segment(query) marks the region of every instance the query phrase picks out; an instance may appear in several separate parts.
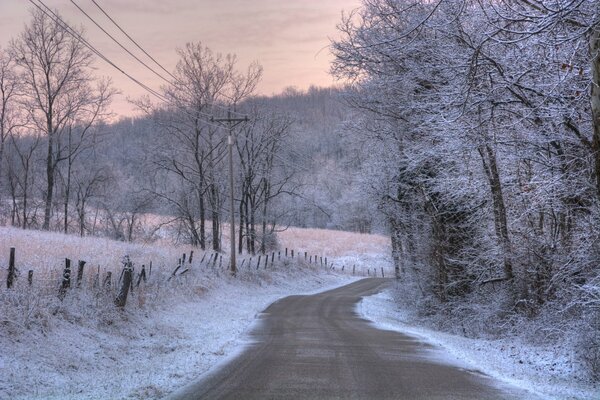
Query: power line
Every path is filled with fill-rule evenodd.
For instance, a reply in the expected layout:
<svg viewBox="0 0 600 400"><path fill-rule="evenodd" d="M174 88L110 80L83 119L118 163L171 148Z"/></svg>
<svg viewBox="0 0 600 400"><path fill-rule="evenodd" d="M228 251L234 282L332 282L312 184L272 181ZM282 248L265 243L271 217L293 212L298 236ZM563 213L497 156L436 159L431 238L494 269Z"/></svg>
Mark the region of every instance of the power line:
<svg viewBox="0 0 600 400"><path fill-rule="evenodd" d="M116 69L145 90L164 101L161 95L126 72L106 57L78 33L65 22L41 0L38 0L39 2L46 10L45 10L38 4L32 0L28 1L56 23L58 23L65 31L78 40L91 51L114 68ZM48 12L52 14L51 16Z"/></svg>
<svg viewBox="0 0 600 400"><path fill-rule="evenodd" d="M91 0L102 13L140 50L161 69L167 73L174 81L176 83L185 87L185 84L169 71L153 57L136 41L109 15L107 11L102 8L95 0ZM74 0L70 0L78 9L100 29L129 54L144 66L169 84L174 85L171 81L155 71L133 54L121 43L111 35L96 21L76 4ZM223 110L230 111L230 109L215 103L208 103L210 106L219 108ZM240 115L245 115L232 109L232 113ZM228 95L222 94L224 96L231 99Z"/></svg>
<svg viewBox="0 0 600 400"><path fill-rule="evenodd" d="M150 71L163 80L171 85L171 82L153 69L144 62L123 45L107 31L98 23L73 0L69 1L82 13L103 32L119 46L137 61L145 67Z"/></svg>
<svg viewBox="0 0 600 400"><path fill-rule="evenodd" d="M165 103L170 104L167 98L166 98L161 94L143 83L122 69L109 59L92 45L76 31L72 28L58 15L53 11L41 0L36 0L47 10L45 10L32 0L28 1L41 11L52 20L60 25L65 31L78 40L91 51L114 68L116 69L143 89ZM208 117L212 117L212 115L197 111L197 114L193 114L184 108L179 106L174 107L197 119L201 115ZM199 118L207 125L217 128L221 128L221 127L206 120ZM51 16L48 12L52 14Z"/></svg>
<svg viewBox="0 0 600 400"><path fill-rule="evenodd" d="M156 60L143 48L112 18L95 0L91 0L102 13L122 32L128 39L152 61L172 78L176 81L178 80L172 73L165 68Z"/></svg>

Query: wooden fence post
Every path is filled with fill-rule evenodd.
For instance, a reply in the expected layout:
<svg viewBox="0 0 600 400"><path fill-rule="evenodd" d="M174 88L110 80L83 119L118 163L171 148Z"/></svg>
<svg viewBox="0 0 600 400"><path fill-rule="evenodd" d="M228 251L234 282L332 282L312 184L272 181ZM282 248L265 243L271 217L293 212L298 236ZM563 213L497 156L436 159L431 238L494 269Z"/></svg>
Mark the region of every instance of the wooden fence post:
<svg viewBox="0 0 600 400"><path fill-rule="evenodd" d="M203 255L202 259L201 259L200 263L201 265L204 261L206 256L206 251Z"/></svg>
<svg viewBox="0 0 600 400"><path fill-rule="evenodd" d="M194 251L192 250L191 249L189 257L188 262L191 266L192 263L193 255L194 255Z"/></svg>
<svg viewBox="0 0 600 400"><path fill-rule="evenodd" d="M100 267L98 264L97 269L97 273L94 278L92 286L94 290L95 289L100 286Z"/></svg>
<svg viewBox="0 0 600 400"><path fill-rule="evenodd" d="M329 265L328 264L327 257L325 257L325 266Z"/></svg>
<svg viewBox="0 0 600 400"><path fill-rule="evenodd" d="M256 269L258 270L260 265L261 259L261 255L259 255L258 258L258 260Z"/></svg>
<svg viewBox="0 0 600 400"><path fill-rule="evenodd" d="M306 262L307 259L307 252L304 252L304 258Z"/></svg>
<svg viewBox="0 0 600 400"><path fill-rule="evenodd" d="M273 267L274 261L274 257L275 253L273 252L272 251L271 260L271 267Z"/></svg>
<svg viewBox="0 0 600 400"><path fill-rule="evenodd" d="M16 272L15 271L15 248L11 246L10 251L9 262L9 266L7 280L7 288L9 288L10 289L13 285L15 277Z"/></svg>
<svg viewBox="0 0 600 400"><path fill-rule="evenodd" d="M66 295L66 291L70 288L71 265L71 260L67 258L65 260L65 268L63 273L63 277L61 285L59 289L59 297L62 301Z"/></svg>
<svg viewBox="0 0 600 400"><path fill-rule="evenodd" d="M247 259L242 259L242 262L240 266L240 269L242 269L246 260Z"/></svg>
<svg viewBox="0 0 600 400"><path fill-rule="evenodd" d="M81 285L82 279L83 279L83 275L84 267L87 261L79 260L78 266L78 270L77 275L76 282L78 289Z"/></svg>
<svg viewBox="0 0 600 400"><path fill-rule="evenodd" d="M381 268L382 278L384 278L385 277L384 272L384 270L382 266Z"/></svg>
<svg viewBox="0 0 600 400"><path fill-rule="evenodd" d="M139 286L142 280L143 280L144 284L146 281L146 276L145 265L142 265L142 269L140 274L139 275L138 279L137 284L136 286L140 287Z"/></svg>
<svg viewBox="0 0 600 400"><path fill-rule="evenodd" d="M132 264L130 260L124 265L124 270L122 284L118 295L115 300L115 305L120 308L124 308L126 304L128 294L132 281Z"/></svg>
<svg viewBox="0 0 600 400"><path fill-rule="evenodd" d="M281 257L281 251L278 251L278 261L280 261Z"/></svg>
<svg viewBox="0 0 600 400"><path fill-rule="evenodd" d="M309 264L312 264L312 254L309 258Z"/></svg>
<svg viewBox="0 0 600 400"><path fill-rule="evenodd" d="M167 280L168 281L169 281L174 277L175 277L177 273L181 267L181 264L178 264L174 271L172 273Z"/></svg>
<svg viewBox="0 0 600 400"><path fill-rule="evenodd" d="M109 270L106 274L102 287L109 291L112 285L112 272L110 271Z"/></svg>
<svg viewBox="0 0 600 400"><path fill-rule="evenodd" d="M151 276L152 270L152 261L150 261L149 266L149 276Z"/></svg>
<svg viewBox="0 0 600 400"><path fill-rule="evenodd" d="M269 256L270 255L266 254L265 257L264 269L268 268L267 267Z"/></svg>
<svg viewBox="0 0 600 400"><path fill-rule="evenodd" d="M353 271L352 273L354 276L355 272L355 263L353 266Z"/></svg>
<svg viewBox="0 0 600 400"><path fill-rule="evenodd" d="M29 286L32 286L33 282L33 270L29 270L28 273L28 282Z"/></svg>
<svg viewBox="0 0 600 400"><path fill-rule="evenodd" d="M294 251L292 248L291 253L291 257L293 260L294 256Z"/></svg>
<svg viewBox="0 0 600 400"><path fill-rule="evenodd" d="M288 249L286 246L285 251L285 257L289 256L288 255Z"/></svg>

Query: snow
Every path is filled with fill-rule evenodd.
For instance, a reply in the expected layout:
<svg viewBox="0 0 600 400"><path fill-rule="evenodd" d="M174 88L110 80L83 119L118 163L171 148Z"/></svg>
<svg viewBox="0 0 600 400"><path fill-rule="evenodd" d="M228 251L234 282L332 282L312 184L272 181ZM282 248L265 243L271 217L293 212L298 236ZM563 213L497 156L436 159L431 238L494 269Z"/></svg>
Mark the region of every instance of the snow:
<svg viewBox="0 0 600 400"><path fill-rule="evenodd" d="M358 313L361 317L371 321L376 328L401 332L433 346L424 356L436 362L453 365L472 371L479 371L498 380L508 387L515 387L527 391L532 398L554 399L593 400L600 399L600 387L580 381L575 377L571 361L568 356L554 348L544 348L526 343L518 338L508 338L493 340L468 338L437 331L423 326L423 322L416 318L411 310L399 308L393 294L394 289L390 288L378 294L364 298L357 306Z"/></svg>
<svg viewBox="0 0 600 400"><path fill-rule="evenodd" d="M11 350L0 355L0 398L23 399L134 399L159 398L192 381L222 360L242 350L244 345L243 333L247 331L259 313L275 300L291 294L307 294L338 286L356 279L350 276L322 273L308 272L287 278L284 274L274 276L270 284L245 282L227 278L200 298L173 304L168 308L144 313L126 312L110 322L102 324L62 319L53 322L54 326L45 332L28 330L16 336L7 335L4 328L0 338L3 348Z"/></svg>
<svg viewBox="0 0 600 400"><path fill-rule="evenodd" d="M6 265L9 247L17 247L16 262L20 272L15 288L10 290L0 287L0 374L0 399L137 399L160 398L196 380L203 374L243 350L246 342L244 333L250 329L258 314L274 301L291 294L308 294L330 289L359 279L363 262L379 266L389 266L389 260L378 246L358 258L349 241L340 240L337 232L320 232L321 237L332 244L331 253L321 241L319 249L312 248L310 243L290 232L286 239L300 249L330 256L330 263L344 258L357 262L357 277L347 269L343 272L305 263L303 258L284 259L267 268L256 269L256 256L250 269L247 262L234 279L222 268L201 263L202 253L196 253L190 273L167 282L175 260L191 248L160 243L124 243L98 238L81 238L54 233L30 231L11 228L0 228L0 262ZM129 254L139 272L139 265L154 260L154 268L147 284L134 289L124 310L118 311L112 303L123 254ZM70 290L62 302L56 294L65 257L88 260L82 288ZM106 294L93 289L90 283L99 265L102 278L107 271L113 272L113 287ZM34 270L34 286L28 287L26 277L28 268ZM381 238L362 236L365 241L382 242ZM0 281L5 282L6 270L2 267Z"/></svg>

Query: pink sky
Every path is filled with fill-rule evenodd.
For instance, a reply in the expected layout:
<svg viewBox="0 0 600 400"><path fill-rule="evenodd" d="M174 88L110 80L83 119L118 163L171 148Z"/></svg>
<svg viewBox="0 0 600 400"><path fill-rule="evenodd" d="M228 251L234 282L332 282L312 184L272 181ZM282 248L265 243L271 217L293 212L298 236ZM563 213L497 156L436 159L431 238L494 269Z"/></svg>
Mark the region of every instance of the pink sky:
<svg viewBox="0 0 600 400"><path fill-rule="evenodd" d="M294 86L303 89L311 85L327 86L335 83L328 73L331 55L328 49L329 39L337 36L336 25L341 19L342 10L349 11L359 6L361 0L102 0L96 0L115 20L155 58L171 71L176 63L175 48L183 46L186 42L199 41L216 52L237 54L240 68L244 70L249 63L256 60L264 66L263 80L258 91L267 95L281 92L285 87ZM157 77L139 65L87 19L69 0L44 0L45 4L59 11L71 25L84 26L89 41L115 63L154 89L158 89L161 83ZM26 0L0 0L0 46L5 48L11 38L22 31L24 24L28 21L31 4ZM125 97L137 98L145 92L117 71L102 61L97 60L98 74L112 77L114 85L124 93L113 102L113 110L120 115L132 115L135 108L129 104ZM102 14L90 0L74 1L131 50L135 49Z"/></svg>

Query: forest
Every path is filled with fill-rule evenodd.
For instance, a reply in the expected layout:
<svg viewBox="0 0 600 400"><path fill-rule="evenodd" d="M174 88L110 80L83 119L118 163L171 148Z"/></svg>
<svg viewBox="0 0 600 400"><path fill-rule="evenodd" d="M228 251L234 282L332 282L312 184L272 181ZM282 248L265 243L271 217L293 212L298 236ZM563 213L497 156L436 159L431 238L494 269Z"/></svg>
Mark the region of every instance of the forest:
<svg viewBox="0 0 600 400"><path fill-rule="evenodd" d="M144 98L132 99L141 114L120 120L110 113L110 101L118 91L107 78L95 76L93 67L97 54L86 45L84 32L68 27L45 10L33 10L30 22L0 53L0 215L1 224L88 236L104 236L125 241L152 241L168 228L177 242L221 252L228 219L227 129L210 117L249 116L249 121L234 127L235 207L239 252L262 253L277 248L277 232L291 225L390 234L397 277L404 295L415 298L423 315L434 316L445 329L468 336L525 335L536 342L555 343L566 340L594 378L600 377L600 13L595 0L548 1L528 0L477 1L467 0L363 0L361 7L343 16L338 26L341 37L330 44L335 57L330 72L344 83L336 88L287 89L275 97L255 95L263 72L259 64L241 67L234 56L217 53L200 42L184 44L178 50L179 61L164 85Z"/></svg>
<svg viewBox="0 0 600 400"><path fill-rule="evenodd" d="M360 174L365 183L363 187L387 218L398 276L413 287L424 315L434 313L448 330L467 335L522 335L540 343L571 343L573 352L597 379L600 375L600 218L600 8L597 1L460 1L365 0L361 8L344 16L338 27L343 36L332 44L336 58L331 72L353 82L342 97L358 116L347 126L356 133L354 142L367 152Z"/></svg>

